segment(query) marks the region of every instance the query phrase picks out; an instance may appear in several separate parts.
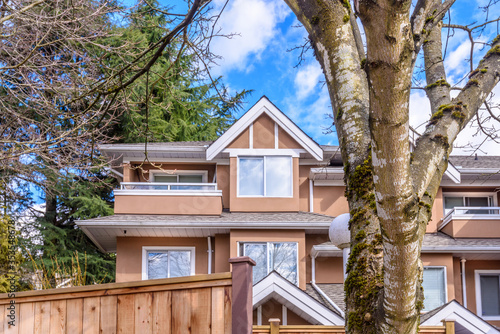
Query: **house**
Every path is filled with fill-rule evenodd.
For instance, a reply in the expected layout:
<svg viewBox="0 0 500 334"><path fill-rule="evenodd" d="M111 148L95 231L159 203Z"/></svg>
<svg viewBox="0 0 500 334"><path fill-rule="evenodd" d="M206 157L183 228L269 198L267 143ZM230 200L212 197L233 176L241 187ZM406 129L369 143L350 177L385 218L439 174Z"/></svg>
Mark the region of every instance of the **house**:
<svg viewBox="0 0 500 334"><path fill-rule="evenodd" d="M343 272L343 252L329 241L328 230L333 218L348 212L348 204L344 196L343 169L338 146L318 145L264 96L229 129L214 142L176 142L147 144L147 155L144 144L122 144L102 145L99 150L109 158L111 167L121 182L120 189L115 190L115 215L77 222L79 226L102 251L117 253L116 280L120 282L230 271L228 259L235 256L250 256L258 263L254 269L254 324L265 324L269 318L280 318L282 324L342 325L344 321ZM500 157L476 157L454 156L444 176L432 210L432 219L428 226L422 251L424 268L425 313L440 308L441 312L423 320L434 321L439 314L464 314L493 333L500 324L500 214L498 205L500 185Z"/></svg>

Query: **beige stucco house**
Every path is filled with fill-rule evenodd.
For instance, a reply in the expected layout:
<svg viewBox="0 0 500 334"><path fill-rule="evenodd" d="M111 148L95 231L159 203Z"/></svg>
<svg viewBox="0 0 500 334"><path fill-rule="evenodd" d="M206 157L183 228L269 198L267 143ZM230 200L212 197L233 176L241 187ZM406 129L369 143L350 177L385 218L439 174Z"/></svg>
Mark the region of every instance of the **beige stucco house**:
<svg viewBox="0 0 500 334"><path fill-rule="evenodd" d="M250 256L258 263L254 270L254 324L266 324L269 318L280 318L282 324L309 324L340 325L344 324L343 280L343 252L328 241L328 229L333 218L349 211L344 192L342 163L338 147L320 145L310 138L264 96L227 131L214 142L177 142L148 144L146 155L144 144L124 144L102 145L99 150L109 158L112 170L121 182L120 189L115 190L115 215L83 221L77 223L102 251L117 253L116 280L120 282L230 271L228 258L240 255ZM500 326L500 214L499 210L500 170L500 157L474 157L456 156L451 158L434 205L422 251L424 266L425 316L421 319L429 324L453 315L457 319L457 327L467 333L496 333L494 326Z"/></svg>

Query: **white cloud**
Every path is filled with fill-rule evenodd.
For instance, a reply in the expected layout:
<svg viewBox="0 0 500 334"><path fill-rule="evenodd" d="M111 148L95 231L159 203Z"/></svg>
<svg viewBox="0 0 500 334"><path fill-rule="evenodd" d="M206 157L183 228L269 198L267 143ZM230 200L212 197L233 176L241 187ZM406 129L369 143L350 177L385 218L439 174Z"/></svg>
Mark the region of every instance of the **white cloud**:
<svg viewBox="0 0 500 334"><path fill-rule="evenodd" d="M301 68L296 74L294 82L297 93L298 99L303 99L309 96L313 91L317 85L321 76L322 76L322 71L320 66L316 61Z"/></svg>
<svg viewBox="0 0 500 334"><path fill-rule="evenodd" d="M222 61L219 61L220 67L213 69L220 74L235 69L242 70L249 69L248 61L250 56L255 56L258 58L271 42L278 32L277 28L277 24L283 21L291 12L282 1L246 0L236 0L229 3L229 8L226 8L218 23L221 30L220 34L239 34L231 38L219 37L212 41L211 49L214 53L223 57Z"/></svg>

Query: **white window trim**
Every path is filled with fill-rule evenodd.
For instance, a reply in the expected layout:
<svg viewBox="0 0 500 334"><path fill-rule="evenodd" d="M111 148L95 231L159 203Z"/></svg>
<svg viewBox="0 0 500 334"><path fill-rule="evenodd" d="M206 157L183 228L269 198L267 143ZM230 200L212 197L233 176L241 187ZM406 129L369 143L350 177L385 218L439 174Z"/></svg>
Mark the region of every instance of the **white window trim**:
<svg viewBox="0 0 500 334"><path fill-rule="evenodd" d="M496 194L493 192L445 192L442 194L443 200L443 212L446 213L445 202L445 197L463 197L461 198L468 197L491 197L493 201L491 206L495 207L498 205L497 202Z"/></svg>
<svg viewBox="0 0 500 334"><path fill-rule="evenodd" d="M477 315L483 319L486 320L500 320L500 315L498 316L482 316L482 304L481 295L480 276L483 274L487 274L491 276L499 276L500 278L500 270L476 270L474 271L475 275L475 285L476 301L476 305Z"/></svg>
<svg viewBox="0 0 500 334"><path fill-rule="evenodd" d="M202 183L207 183L208 181L208 171L204 170L150 170L149 173L150 173L149 182L153 182L155 176L166 176L173 175L171 176L188 175L202 175Z"/></svg>
<svg viewBox="0 0 500 334"><path fill-rule="evenodd" d="M445 266L423 266L424 270L427 268L443 268L444 270L444 286L445 298L444 303L443 305L447 303L448 301L448 292L447 273L447 267ZM423 312L428 312L432 310L427 310ZM425 302L424 300L424 304L425 306ZM425 294L425 291L424 292Z"/></svg>
<svg viewBox="0 0 500 334"><path fill-rule="evenodd" d="M147 267L148 261L147 257L148 251L160 251L158 252L167 251L179 251L177 250L186 251L191 251L190 262L190 275L195 275L195 247L184 247L162 246L142 246L142 280L148 280L148 274Z"/></svg>
<svg viewBox="0 0 500 334"><path fill-rule="evenodd" d="M237 182L237 197L246 198L294 198L294 184L293 157L286 155L281 155L277 156L271 156L274 157L285 157L290 159L291 183L291 196L266 196L266 156L238 156L237 159L237 176L236 174ZM258 159L262 158L264 166L263 180L264 190L264 195L242 195L239 193L240 187L240 180L239 176L240 168L240 158L249 159Z"/></svg>
<svg viewBox="0 0 500 334"><path fill-rule="evenodd" d="M237 244L237 256L243 256L243 254L241 254L241 245L244 244L266 244L269 248L268 244L279 243L294 243L296 247L296 252L297 274L297 281L295 285L299 287L300 278L300 274L299 276L300 271L299 254L299 242L295 241L238 241ZM270 264L269 253L268 248L267 249L267 261L269 266L269 262ZM268 276L270 272L268 266L267 270L267 274ZM253 282L254 285L257 282ZM292 282L289 283L293 284Z"/></svg>

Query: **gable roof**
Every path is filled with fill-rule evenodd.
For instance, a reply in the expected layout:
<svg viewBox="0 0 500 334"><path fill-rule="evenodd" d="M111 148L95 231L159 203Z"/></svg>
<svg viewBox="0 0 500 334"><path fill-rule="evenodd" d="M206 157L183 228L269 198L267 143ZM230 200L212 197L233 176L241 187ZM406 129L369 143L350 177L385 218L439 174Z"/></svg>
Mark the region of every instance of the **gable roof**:
<svg viewBox="0 0 500 334"><path fill-rule="evenodd" d="M220 153L235 139L246 129L260 116L265 113L268 116L275 122L289 135L295 140L310 154L318 161L323 161L323 152L321 147L315 141L305 134L302 130L271 102L269 100L266 96L264 96L253 106L221 136L213 143L208 147L206 156L207 160L212 160Z"/></svg>
<svg viewBox="0 0 500 334"><path fill-rule="evenodd" d="M441 326L443 320L455 320L455 333L460 334L499 334L500 332L494 327L472 312L461 305L455 300L454 300L421 316L421 326Z"/></svg>
<svg viewBox="0 0 500 334"><path fill-rule="evenodd" d="M325 305L309 295L274 271L253 286L253 307L255 308L271 299L274 299L310 323L316 325L327 325L342 326L346 323L342 316L325 306Z"/></svg>

